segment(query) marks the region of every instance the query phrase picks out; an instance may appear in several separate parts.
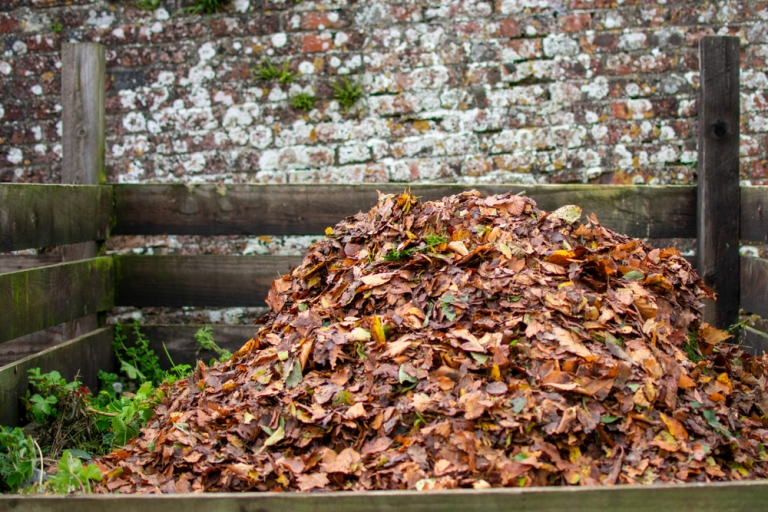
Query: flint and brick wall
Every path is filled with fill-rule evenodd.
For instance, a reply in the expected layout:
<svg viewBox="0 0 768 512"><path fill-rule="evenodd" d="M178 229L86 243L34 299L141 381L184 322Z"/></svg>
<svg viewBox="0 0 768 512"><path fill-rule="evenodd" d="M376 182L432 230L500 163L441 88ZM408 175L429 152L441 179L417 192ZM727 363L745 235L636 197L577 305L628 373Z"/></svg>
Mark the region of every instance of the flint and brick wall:
<svg viewBox="0 0 768 512"><path fill-rule="evenodd" d="M63 41L98 41L107 47L107 163L110 182L200 182L307 183L417 181L583 183L691 183L695 181L698 68L697 41L704 35L735 35L741 39L742 179L754 184L768 184L768 1L582 0L427 0L406 2L335 0L232 0L225 11L214 15L192 15L183 10L190 0L163 0L156 11L141 10L124 0L0 0L0 182L59 182L61 157L60 48ZM348 113L335 102L330 84L345 74L364 85L364 97ZM298 78L291 84L258 81L250 69L267 59L278 65L287 62ZM315 110L305 113L290 106L290 97L302 91L318 97Z"/></svg>

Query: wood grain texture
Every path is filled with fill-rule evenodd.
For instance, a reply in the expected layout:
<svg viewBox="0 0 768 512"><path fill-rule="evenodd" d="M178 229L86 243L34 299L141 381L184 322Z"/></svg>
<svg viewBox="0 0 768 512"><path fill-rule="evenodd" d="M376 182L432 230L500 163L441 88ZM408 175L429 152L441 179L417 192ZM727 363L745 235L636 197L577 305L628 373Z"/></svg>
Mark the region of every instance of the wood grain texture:
<svg viewBox="0 0 768 512"><path fill-rule="evenodd" d="M57 370L69 381L79 374L79 379L92 390L98 388L97 370L115 371L117 366L111 347L113 328L109 326L92 332L85 336L74 339L34 355L25 358L0 368L0 426L15 426L23 424L20 420L24 412L18 399L24 395L28 387L27 371L32 368L40 368L43 373ZM4 504L0 502L0 510L4 510Z"/></svg>
<svg viewBox="0 0 768 512"><path fill-rule="evenodd" d="M103 240L107 238L111 222L112 208L112 186L100 186L41 185L33 184L0 184L0 252L67 244L95 240Z"/></svg>
<svg viewBox="0 0 768 512"><path fill-rule="evenodd" d="M739 39L735 37L711 37L702 37L699 44L701 84L699 100L698 139L698 161L697 244L698 272L702 277L705 284L718 294L717 303L706 307L703 319L720 328L726 328L737 322L739 306L739 220Z"/></svg>
<svg viewBox="0 0 768 512"><path fill-rule="evenodd" d="M323 233L326 227L334 225L346 217L371 208L377 201L377 190L386 193L402 193L408 185L373 184L369 185L232 185L225 187L213 185L115 185L116 224L113 233L127 235L137 234L220 235L248 234L259 235L291 235ZM666 238L695 238L695 215L696 193L694 187L641 187L633 186L549 185L524 186L516 185L471 186L465 185L410 185L412 192L425 200L437 199L475 188L484 194L515 193L524 192L536 200L542 209L553 210L565 204L578 204L586 214L594 212L604 226L637 237Z"/></svg>
<svg viewBox="0 0 768 512"><path fill-rule="evenodd" d="M106 181L104 160L105 152L105 60L104 47L97 43L62 43L62 50L62 156L62 183L87 184L102 183Z"/></svg>
<svg viewBox="0 0 768 512"><path fill-rule="evenodd" d="M106 510L113 512L155 511L172 512L423 512L663 512L682 510L701 512L720 512L762 510L768 498L768 481L642 486L517 488L481 490L387 491L315 493L261 493L176 495L22 496L0 496L0 510L13 510L17 512L99 512Z"/></svg>
<svg viewBox="0 0 768 512"><path fill-rule="evenodd" d="M740 294L739 301L741 309L749 313L760 315L761 317L768 318L768 260L757 258L742 256L740 259Z"/></svg>
<svg viewBox="0 0 768 512"><path fill-rule="evenodd" d="M0 274L25 270L61 263L62 259L62 254L58 253L44 253L42 254L8 254L0 255Z"/></svg>
<svg viewBox="0 0 768 512"><path fill-rule="evenodd" d="M0 366L4 366L23 358L53 347L65 341L62 336L64 324L59 325L22 336L0 344Z"/></svg>
<svg viewBox="0 0 768 512"><path fill-rule="evenodd" d="M272 282L280 275L290 272L291 268L301 263L301 257L199 255L195 256L148 256L122 255L115 257L116 273L115 306L156 306L177 307L188 306L203 307L262 306Z"/></svg>
<svg viewBox="0 0 768 512"><path fill-rule="evenodd" d="M142 325L139 330L150 342L150 347L160 358L161 366L167 370L171 366L163 348L164 344L174 364L189 364L193 366L199 358L207 363L213 358L217 357L216 353L209 351L199 351L194 335L203 325L191 325L165 324L163 325ZM243 346L257 331L256 326L250 325L212 325L213 337L217 344L221 347L234 352ZM123 331L128 337L127 342L132 343L136 340L132 332L133 325L123 325Z"/></svg>
<svg viewBox="0 0 768 512"><path fill-rule="evenodd" d="M0 309L3 321L0 325L0 343L9 340L77 318L109 309L114 306L114 268L112 256L92 259L0 275Z"/></svg>
<svg viewBox="0 0 768 512"><path fill-rule="evenodd" d="M768 242L768 187L763 186L740 187L740 240L746 242L753 242L764 243Z"/></svg>
<svg viewBox="0 0 768 512"><path fill-rule="evenodd" d="M741 330L739 338L740 346L749 354L757 356L761 356L765 353L768 353L768 333L759 330L745 325Z"/></svg>

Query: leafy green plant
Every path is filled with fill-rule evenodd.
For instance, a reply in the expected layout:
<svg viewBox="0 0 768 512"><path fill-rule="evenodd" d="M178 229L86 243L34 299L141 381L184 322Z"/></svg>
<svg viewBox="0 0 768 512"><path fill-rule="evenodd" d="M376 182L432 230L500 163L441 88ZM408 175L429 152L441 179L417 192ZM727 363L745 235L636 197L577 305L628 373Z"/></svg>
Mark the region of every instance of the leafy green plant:
<svg viewBox="0 0 768 512"><path fill-rule="evenodd" d="M359 99L362 95L362 86L358 83L353 83L346 76L334 83L330 84L334 91L334 97L345 110L349 110Z"/></svg>
<svg viewBox="0 0 768 512"><path fill-rule="evenodd" d="M293 107L301 110L308 111L312 110L314 108L315 98L312 94L306 93L300 93L293 97L291 101Z"/></svg>
<svg viewBox="0 0 768 512"><path fill-rule="evenodd" d="M433 232L426 234L424 241L426 246L419 247L415 247L402 250L392 249L384 255L384 259L387 261L398 261L406 258L418 252L425 252L440 245L448 243L448 237Z"/></svg>
<svg viewBox="0 0 768 512"><path fill-rule="evenodd" d="M698 341L693 333L689 333L688 338L686 342L683 346L683 349L688 359L694 363L698 363L702 360L702 356L699 347Z"/></svg>
<svg viewBox="0 0 768 512"><path fill-rule="evenodd" d="M294 81L296 77L290 70L289 63L285 62L282 67L278 67L267 60L263 62L260 66L253 69L253 71L260 80L271 80L276 79L282 83L290 83Z"/></svg>
<svg viewBox="0 0 768 512"><path fill-rule="evenodd" d="M50 24L50 28L52 32L57 33L61 33L63 30L63 24L60 22L56 20L52 20Z"/></svg>
<svg viewBox="0 0 768 512"><path fill-rule="evenodd" d="M159 7L162 0L139 0L134 3L134 6L140 9L145 10L149 10L154 11Z"/></svg>
<svg viewBox="0 0 768 512"><path fill-rule="evenodd" d="M123 334L122 326L118 323L115 327L115 335L113 343L113 348L120 365L120 370L130 379L141 383L148 382L161 383L165 377L165 373L160 366L158 357L153 350L149 348L149 340L141 333L138 320L134 320L133 331L136 340L133 346L128 347L125 343L128 337Z"/></svg>
<svg viewBox="0 0 768 512"><path fill-rule="evenodd" d="M22 488L25 483L31 481L35 473L35 469L41 470L43 461L38 462L38 455L42 455L31 436L25 436L21 428L0 427L0 492L14 492Z"/></svg>
<svg viewBox="0 0 768 512"><path fill-rule="evenodd" d="M188 13L197 14L203 13L208 14L212 14L221 11L229 2L229 0L195 0L194 4L186 9Z"/></svg>
<svg viewBox="0 0 768 512"><path fill-rule="evenodd" d="M198 345L198 353L203 350L208 351L212 351L217 354L220 361L224 361L229 359L233 356L231 352L218 346L213 337L213 330L211 326L204 326L195 333L194 337Z"/></svg>
<svg viewBox="0 0 768 512"><path fill-rule="evenodd" d="M95 464L91 464L84 466L81 460L73 455L69 449L63 452L61 458L58 463L56 472L51 478L48 485L54 492L61 494L67 494L78 490L83 493L90 494L92 490L91 481L101 481L101 472Z"/></svg>

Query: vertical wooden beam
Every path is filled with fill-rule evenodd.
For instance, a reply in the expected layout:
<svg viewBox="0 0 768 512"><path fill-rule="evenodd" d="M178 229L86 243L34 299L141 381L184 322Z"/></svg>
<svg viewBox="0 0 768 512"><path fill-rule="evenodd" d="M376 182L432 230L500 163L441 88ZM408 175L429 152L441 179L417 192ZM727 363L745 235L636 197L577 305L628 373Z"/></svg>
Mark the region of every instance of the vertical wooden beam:
<svg viewBox="0 0 768 512"><path fill-rule="evenodd" d="M63 43L62 48L62 102L63 148L62 183L81 184L97 184L106 182L105 165L105 59L104 47L97 43ZM98 327L98 321L96 315L89 316L66 323L63 329L63 340L72 339L85 334ZM95 241L62 246L63 261L67 262L96 257L97 249Z"/></svg>
<svg viewBox="0 0 768 512"><path fill-rule="evenodd" d="M726 328L737 322L739 307L740 266L739 255L739 116L740 112L739 97L739 39L735 37L711 37L701 38L699 46L700 68L700 92L698 110L698 162L697 261L698 271L707 286L717 293L717 302L706 306L704 320L720 328Z"/></svg>
<svg viewBox="0 0 768 512"><path fill-rule="evenodd" d="M104 47L97 43L63 43L62 48L62 91L63 153L62 182L77 184L98 184L106 181L104 158L105 154L105 60Z"/></svg>

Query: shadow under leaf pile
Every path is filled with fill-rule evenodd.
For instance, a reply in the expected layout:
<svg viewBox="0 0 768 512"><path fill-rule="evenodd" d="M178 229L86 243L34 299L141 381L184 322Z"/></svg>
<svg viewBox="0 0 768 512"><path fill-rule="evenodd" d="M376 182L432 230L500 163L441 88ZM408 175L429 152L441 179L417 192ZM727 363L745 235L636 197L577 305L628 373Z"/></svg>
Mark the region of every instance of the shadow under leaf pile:
<svg viewBox="0 0 768 512"><path fill-rule="evenodd" d="M700 300L713 296L676 249L652 249L642 242L603 228L594 217L582 224L580 208L568 205L553 212L540 211L532 199L510 195L484 197L473 191L422 204L409 193L380 196L377 206L329 228L325 239L311 247L301 266L274 282L267 300L271 310L257 334L226 362L207 368L201 363L192 377L173 384L140 437L98 462L105 475L99 491L124 493L228 491L415 489L551 485L598 485L766 478L766 363L722 342L730 335L700 323Z"/></svg>

